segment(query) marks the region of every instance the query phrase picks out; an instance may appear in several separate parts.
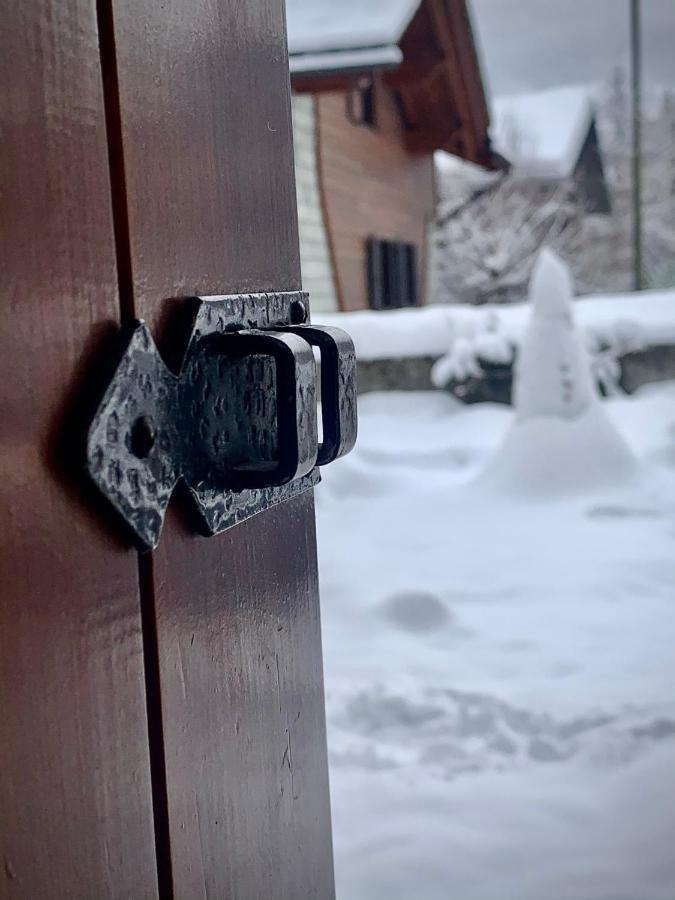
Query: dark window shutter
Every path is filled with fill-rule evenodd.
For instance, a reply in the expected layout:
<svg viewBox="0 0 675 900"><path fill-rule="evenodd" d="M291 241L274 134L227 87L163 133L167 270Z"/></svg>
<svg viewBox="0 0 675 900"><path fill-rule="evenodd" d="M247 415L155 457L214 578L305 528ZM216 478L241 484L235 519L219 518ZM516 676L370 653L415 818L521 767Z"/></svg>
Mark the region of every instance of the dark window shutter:
<svg viewBox="0 0 675 900"><path fill-rule="evenodd" d="M377 124L376 111L376 96L374 83L371 81L366 87L361 89L361 98L362 120L363 124L373 127Z"/></svg>
<svg viewBox="0 0 675 900"><path fill-rule="evenodd" d="M360 126L376 127L377 122L376 92L374 83L371 81L364 86L358 87L346 94L346 109L347 117L352 124Z"/></svg>
<svg viewBox="0 0 675 900"><path fill-rule="evenodd" d="M411 287L409 282L408 251L411 245L399 242L396 246L396 258L398 291L398 306L402 307L410 305L410 293Z"/></svg>
<svg viewBox="0 0 675 900"><path fill-rule="evenodd" d="M414 244L370 238L367 243L368 293L370 309L390 309L417 305L417 266L416 259L417 249Z"/></svg>
<svg viewBox="0 0 675 900"><path fill-rule="evenodd" d="M367 243L367 258L368 292L369 306L373 309L381 309L384 305L384 283L383 242L375 238L369 237Z"/></svg>
<svg viewBox="0 0 675 900"><path fill-rule="evenodd" d="M407 288L407 305L415 306L418 302L417 289L417 247L413 244L405 244L405 257L404 262L406 270Z"/></svg>
<svg viewBox="0 0 675 900"><path fill-rule="evenodd" d="M395 242L389 241L383 241L384 279L384 304L385 308L397 308L400 304L400 288L398 276L398 246Z"/></svg>

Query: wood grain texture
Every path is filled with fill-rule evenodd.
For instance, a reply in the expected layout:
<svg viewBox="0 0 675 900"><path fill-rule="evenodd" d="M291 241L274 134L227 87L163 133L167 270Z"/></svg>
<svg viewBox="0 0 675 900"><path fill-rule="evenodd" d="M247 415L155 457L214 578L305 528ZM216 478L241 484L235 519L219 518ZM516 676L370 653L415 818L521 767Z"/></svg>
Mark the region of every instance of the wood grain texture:
<svg viewBox="0 0 675 900"><path fill-rule="evenodd" d="M368 236L414 243L418 253L418 297L424 297L423 274L425 270L426 228L434 209L433 158L431 154L413 155L407 149L401 120L392 91L379 78L376 83L377 128L370 128L352 124L347 117L345 93L317 95L317 147L326 225L335 262L340 305L345 310L368 308L366 244Z"/></svg>
<svg viewBox="0 0 675 900"><path fill-rule="evenodd" d="M398 69L386 75L386 81L399 92L409 127L405 136L407 147L414 153L426 153L442 149L474 162L485 162L488 122L485 96L465 0L423 0L399 43L405 60Z"/></svg>
<svg viewBox="0 0 675 900"><path fill-rule="evenodd" d="M168 817L175 898L332 898L333 884L313 504L308 495L260 515L218 538L203 539L186 527L174 503L152 565L168 793ZM148 0L113 0L128 208L132 287L136 311L160 331L172 305L166 299L184 294L298 289L300 278L283 8L281 0L168 0L160 6ZM169 335L163 349L172 351Z"/></svg>
<svg viewBox="0 0 675 900"><path fill-rule="evenodd" d="M449 36L455 47L461 68L466 108L470 125L471 137L465 142L468 148L473 148L478 162L484 162L483 151L490 122L485 89L482 81L480 64L468 6L466 0L443 0L442 6L445 12Z"/></svg>
<svg viewBox="0 0 675 900"><path fill-rule="evenodd" d="M438 85L445 83L445 95L449 98L461 124L461 137L457 145L462 156L474 161L479 158L480 146L486 135L486 129L478 130L474 127L473 116L478 114L477 98L472 90L470 79L477 67L475 55L471 56L466 52L474 46L469 47L470 32L467 30L466 11L461 9L465 5L451 0L427 0L435 31L445 51L445 62Z"/></svg>
<svg viewBox="0 0 675 900"><path fill-rule="evenodd" d="M1 394L0 407L0 768L0 897L26 900L157 897L136 555L113 537L85 502L83 485L70 484L85 401L77 386L90 383L108 335L119 322L104 116L97 31L93 5L85 1L15 3L4 4L0 33L2 202L0 221L1 276L4 319L0 339Z"/></svg>

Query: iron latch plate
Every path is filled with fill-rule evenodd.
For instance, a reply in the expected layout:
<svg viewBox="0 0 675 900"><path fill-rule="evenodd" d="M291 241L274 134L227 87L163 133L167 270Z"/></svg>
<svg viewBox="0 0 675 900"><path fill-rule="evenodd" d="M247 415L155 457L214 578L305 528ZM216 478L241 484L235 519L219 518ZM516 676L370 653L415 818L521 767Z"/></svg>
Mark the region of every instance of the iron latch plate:
<svg viewBox="0 0 675 900"><path fill-rule="evenodd" d="M308 298L302 291L189 298L193 313L191 333L179 372L173 372L164 362L145 323L135 323L124 352L88 431L87 466L91 478L125 521L143 550L157 547L168 502L179 479L188 486L204 534L215 535L318 484L318 467L348 452L356 440L355 356L352 341L340 330L306 325ZM323 442L317 442L317 393L322 399ZM321 351L320 384L312 345Z"/></svg>

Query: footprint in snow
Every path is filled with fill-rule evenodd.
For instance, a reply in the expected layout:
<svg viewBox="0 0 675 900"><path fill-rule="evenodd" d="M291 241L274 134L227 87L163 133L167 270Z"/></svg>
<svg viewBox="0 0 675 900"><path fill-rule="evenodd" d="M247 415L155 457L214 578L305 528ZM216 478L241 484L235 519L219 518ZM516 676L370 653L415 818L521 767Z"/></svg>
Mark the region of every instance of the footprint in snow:
<svg viewBox="0 0 675 900"><path fill-rule="evenodd" d="M379 607L379 613L388 621L404 631L417 634L433 632L444 628L453 623L453 617L442 600L434 594L415 591L401 591L386 598Z"/></svg>

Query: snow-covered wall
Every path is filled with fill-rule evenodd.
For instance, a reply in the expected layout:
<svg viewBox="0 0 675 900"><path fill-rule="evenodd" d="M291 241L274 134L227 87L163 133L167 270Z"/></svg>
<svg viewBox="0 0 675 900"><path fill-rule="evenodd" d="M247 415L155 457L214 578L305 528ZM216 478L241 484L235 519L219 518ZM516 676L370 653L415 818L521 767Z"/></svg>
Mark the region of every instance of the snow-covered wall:
<svg viewBox="0 0 675 900"><path fill-rule="evenodd" d="M313 98L309 96L293 96L292 103L296 185L299 225L300 249L303 289L309 291L312 313L324 313L338 310L327 237L320 201L315 140L315 115Z"/></svg>
<svg viewBox="0 0 675 900"><path fill-rule="evenodd" d="M529 303L475 306L467 304L436 305L424 308L389 311L366 311L315 316L314 321L326 324L334 324L350 333L355 342L357 357L362 361L418 357L436 357L445 354L457 338L478 338L496 335L514 345L518 346L531 312ZM614 345L618 342L635 347L675 343L675 290L584 297L576 300L573 308L578 327L595 344Z"/></svg>

